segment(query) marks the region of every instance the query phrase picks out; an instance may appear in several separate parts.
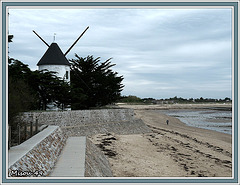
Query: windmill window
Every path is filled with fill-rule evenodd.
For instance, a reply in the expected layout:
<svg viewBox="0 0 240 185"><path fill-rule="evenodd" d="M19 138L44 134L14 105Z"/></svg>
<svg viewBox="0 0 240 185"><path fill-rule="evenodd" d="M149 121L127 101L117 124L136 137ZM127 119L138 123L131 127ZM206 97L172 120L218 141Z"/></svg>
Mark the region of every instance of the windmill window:
<svg viewBox="0 0 240 185"><path fill-rule="evenodd" d="M66 71L66 79L68 79L68 71Z"/></svg>

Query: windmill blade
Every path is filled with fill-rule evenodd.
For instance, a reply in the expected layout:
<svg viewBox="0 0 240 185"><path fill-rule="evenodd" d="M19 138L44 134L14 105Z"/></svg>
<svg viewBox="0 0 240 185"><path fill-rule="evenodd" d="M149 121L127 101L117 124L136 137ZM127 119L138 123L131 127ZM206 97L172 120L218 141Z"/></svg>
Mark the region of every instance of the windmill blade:
<svg viewBox="0 0 240 185"><path fill-rule="evenodd" d="M76 40L72 45L66 52L64 55L65 57L73 47L84 34L86 32L89 27L89 25Z"/></svg>
<svg viewBox="0 0 240 185"><path fill-rule="evenodd" d="M33 32L46 44L49 48L49 46L46 41L43 40L40 36L41 35L38 35L33 29Z"/></svg>

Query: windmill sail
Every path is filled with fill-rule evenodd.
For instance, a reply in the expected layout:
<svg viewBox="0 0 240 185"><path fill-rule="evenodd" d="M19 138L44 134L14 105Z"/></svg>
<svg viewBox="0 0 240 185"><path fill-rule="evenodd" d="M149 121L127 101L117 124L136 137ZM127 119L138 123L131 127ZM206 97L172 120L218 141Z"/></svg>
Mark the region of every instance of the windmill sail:
<svg viewBox="0 0 240 185"><path fill-rule="evenodd" d="M49 46L45 40L44 42L44 40L41 36L36 33L37 32L33 30L33 32L46 44L49 48Z"/></svg>
<svg viewBox="0 0 240 185"><path fill-rule="evenodd" d="M68 54L73 47L83 35L87 30L89 27L89 25L83 32L76 40L72 45L66 52L64 55L65 56Z"/></svg>

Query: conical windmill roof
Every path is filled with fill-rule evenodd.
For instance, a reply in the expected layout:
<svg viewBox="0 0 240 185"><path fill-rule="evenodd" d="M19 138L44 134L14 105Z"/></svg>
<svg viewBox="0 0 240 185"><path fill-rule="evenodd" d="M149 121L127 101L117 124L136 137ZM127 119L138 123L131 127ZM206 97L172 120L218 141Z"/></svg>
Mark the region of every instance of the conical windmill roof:
<svg viewBox="0 0 240 185"><path fill-rule="evenodd" d="M49 47L48 49L40 60L37 65L39 66L40 65L70 65L70 64L59 47L57 44L58 43L52 43Z"/></svg>

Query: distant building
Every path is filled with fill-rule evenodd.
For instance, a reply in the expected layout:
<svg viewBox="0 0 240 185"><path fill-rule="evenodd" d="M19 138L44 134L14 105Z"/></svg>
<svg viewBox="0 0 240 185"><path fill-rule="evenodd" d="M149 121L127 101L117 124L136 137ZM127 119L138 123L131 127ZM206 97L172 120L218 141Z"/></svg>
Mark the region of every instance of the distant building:
<svg viewBox="0 0 240 185"><path fill-rule="evenodd" d="M172 100L155 100L154 103L157 104L173 104L175 102Z"/></svg>

